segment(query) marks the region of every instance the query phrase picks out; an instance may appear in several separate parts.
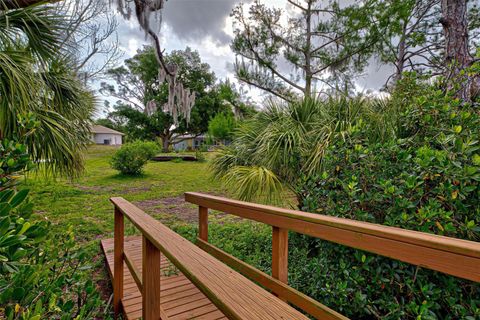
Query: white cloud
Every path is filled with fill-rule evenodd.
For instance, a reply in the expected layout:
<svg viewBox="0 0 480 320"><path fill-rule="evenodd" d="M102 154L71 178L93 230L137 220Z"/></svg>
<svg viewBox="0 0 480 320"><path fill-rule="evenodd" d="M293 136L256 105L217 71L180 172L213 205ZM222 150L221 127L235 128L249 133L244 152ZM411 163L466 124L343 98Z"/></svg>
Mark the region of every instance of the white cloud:
<svg viewBox="0 0 480 320"><path fill-rule="evenodd" d="M232 25L231 10L242 0L172 0L167 2L163 15L163 22L160 34L162 48L168 53L173 50L181 50L188 46L199 51L202 60L210 65L219 80L227 78L236 83L233 71L234 54L230 48L230 42L234 35ZM145 34L140 29L134 17L128 21L119 16L119 23L118 34L121 46L126 53L125 58L131 57L144 45L150 43L145 38ZM370 89L379 90L385 81L386 75L392 70L384 66L380 66L372 60L365 71L365 75L358 80L357 87L361 92ZM262 0L266 5L284 8L287 13L292 13L292 6L288 4L286 0ZM249 92L255 102L261 102L265 95L263 91L255 88L249 88ZM291 66L280 63L282 68L287 71L291 71ZM243 1L247 12L249 1Z"/></svg>

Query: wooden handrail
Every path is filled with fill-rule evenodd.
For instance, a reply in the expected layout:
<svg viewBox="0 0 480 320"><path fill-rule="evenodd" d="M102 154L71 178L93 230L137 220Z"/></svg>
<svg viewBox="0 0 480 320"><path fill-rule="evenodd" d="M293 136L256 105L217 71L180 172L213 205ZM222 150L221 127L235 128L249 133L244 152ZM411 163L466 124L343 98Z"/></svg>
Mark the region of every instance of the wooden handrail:
<svg viewBox="0 0 480 320"><path fill-rule="evenodd" d="M135 266L131 255L124 247L124 214L135 224L132 217L125 213L115 200L120 198L112 198L111 201L115 205L114 214L114 276L113 280L114 294L113 300L114 314L115 318L119 317L121 309L121 301L123 297L123 283L124 279L123 274L124 262L130 271L137 287L142 295L142 319L147 320L159 319L168 320L168 317L160 304L160 251L147 237L143 236L142 247L142 275Z"/></svg>
<svg viewBox="0 0 480 320"><path fill-rule="evenodd" d="M224 212L252 220L268 224L274 227L286 229L355 248L367 251L402 261L480 283L480 243L475 242L392 227L317 214L250 203L199 193L185 193L185 200L203 207Z"/></svg>
<svg viewBox="0 0 480 320"><path fill-rule="evenodd" d="M142 288L142 316L143 320L165 319L160 303L160 252L174 265L226 316L230 319L238 320L249 319L263 320L270 319L308 319L305 315L271 295L260 287L229 267L218 259L199 248L135 206L122 198L110 198L115 207L115 223L121 223L115 230L121 230L122 234L116 231L114 243L119 247L114 247L114 251L122 252L114 262L114 270L117 270L117 266L126 262L128 268L135 274L137 286ZM129 253L124 251L123 244L116 238L123 240L123 216L127 217L142 234L143 240L143 246L142 281L137 280L140 278ZM123 290L114 288L117 294L113 299L120 304ZM123 278L120 273L114 273L114 279ZM121 282L124 280L118 280L113 283Z"/></svg>
<svg viewBox="0 0 480 320"><path fill-rule="evenodd" d="M216 258L230 266L252 280L269 289L278 296L282 297L286 300L304 311L317 319L328 320L347 320L349 319L324 305L289 286L285 283L253 267L203 240L198 237L197 242L198 246Z"/></svg>
<svg viewBox="0 0 480 320"><path fill-rule="evenodd" d="M293 231L363 250L473 281L480 282L480 243L363 222L244 202L198 193L185 193L185 200L199 206L199 237L196 244L204 251L197 248L185 239L122 198L111 198L115 208L114 251L114 289L113 306L116 317L120 313L123 294L123 276L124 263L128 268L142 294L142 316L143 320L168 319L160 304L160 253L162 253L230 319L266 319L273 315L264 308L270 304L274 313L280 310L290 317L295 314L294 319L305 318L302 314L270 295L258 295L262 290L252 283L248 284L248 280L225 265L229 265L240 273L266 288L281 299L294 305L318 319L348 319L343 316L296 290L288 286L288 232ZM208 209L218 210L272 226L272 276L268 275L228 254L208 243ZM130 253L124 249L124 217L125 215L142 234L142 273L135 267ZM243 308L241 302L247 302L256 306L253 313ZM243 283L241 293L237 284Z"/></svg>
<svg viewBox="0 0 480 320"><path fill-rule="evenodd" d="M140 292L144 291L143 290L143 283L142 276L140 272L136 267L134 264L132 254L125 250L124 253L125 264L126 264Z"/></svg>

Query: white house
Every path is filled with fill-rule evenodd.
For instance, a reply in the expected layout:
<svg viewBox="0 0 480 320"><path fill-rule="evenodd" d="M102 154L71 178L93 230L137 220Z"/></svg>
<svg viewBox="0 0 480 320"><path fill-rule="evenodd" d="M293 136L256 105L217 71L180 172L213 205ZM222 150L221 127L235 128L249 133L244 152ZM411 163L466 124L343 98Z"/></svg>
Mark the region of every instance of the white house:
<svg viewBox="0 0 480 320"><path fill-rule="evenodd" d="M173 147L175 151L187 151L196 150L206 143L207 137L204 135L197 135L199 136L191 135L182 135L175 137L172 142L173 143Z"/></svg>
<svg viewBox="0 0 480 320"><path fill-rule="evenodd" d="M124 134L115 130L99 125L93 125L91 130L92 136L92 141L97 144L110 145L122 145L122 136L124 136Z"/></svg>

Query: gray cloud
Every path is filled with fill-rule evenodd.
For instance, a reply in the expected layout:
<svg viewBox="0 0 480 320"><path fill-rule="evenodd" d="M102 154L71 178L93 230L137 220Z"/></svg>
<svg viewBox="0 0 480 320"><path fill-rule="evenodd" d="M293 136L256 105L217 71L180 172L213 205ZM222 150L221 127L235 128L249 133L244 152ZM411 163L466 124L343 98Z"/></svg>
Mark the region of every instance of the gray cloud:
<svg viewBox="0 0 480 320"><path fill-rule="evenodd" d="M173 31L180 39L191 40L197 40L209 36L223 44L229 43L231 39L223 30L225 22L225 18L229 16L235 4L240 3L240 0L171 0L166 2L165 8L163 14L163 21L170 26Z"/></svg>
<svg viewBox="0 0 480 320"><path fill-rule="evenodd" d="M382 64L375 59L374 58L370 58L367 66L364 71L364 75L358 78L356 82L358 86L359 86L363 89L369 89L378 90L382 88L385 84L387 79L390 75L394 73L394 66Z"/></svg>

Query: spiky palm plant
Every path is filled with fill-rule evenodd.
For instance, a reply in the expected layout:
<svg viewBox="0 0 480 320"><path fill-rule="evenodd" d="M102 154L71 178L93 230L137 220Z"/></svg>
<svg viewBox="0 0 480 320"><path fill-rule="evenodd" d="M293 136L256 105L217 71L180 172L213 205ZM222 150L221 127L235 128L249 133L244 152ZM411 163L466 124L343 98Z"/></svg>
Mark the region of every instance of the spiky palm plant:
<svg viewBox="0 0 480 320"><path fill-rule="evenodd" d="M332 139L345 139L351 128L366 120L372 133L372 139L382 139L395 133L392 126L387 123L395 118L387 116L384 108L388 108L383 101L357 97L359 98L329 98L325 100L307 99L291 103L273 102L262 111L239 127L236 132L233 144L220 150L211 165L215 177L224 182L241 200L281 203L284 189L294 190L298 179L303 175L312 175L320 173L322 169L322 159L326 150Z"/></svg>
<svg viewBox="0 0 480 320"><path fill-rule="evenodd" d="M0 138L12 138L21 131L22 120L26 117L34 118L38 124L25 142L34 161L46 167L49 172L75 176L83 169L82 152L89 140L89 125L94 109L94 100L92 95L72 72L72 63L68 57L68 48L61 48L62 36L65 32L66 18L57 15L46 5L36 5L25 8L8 10L4 3L0 0Z"/></svg>

